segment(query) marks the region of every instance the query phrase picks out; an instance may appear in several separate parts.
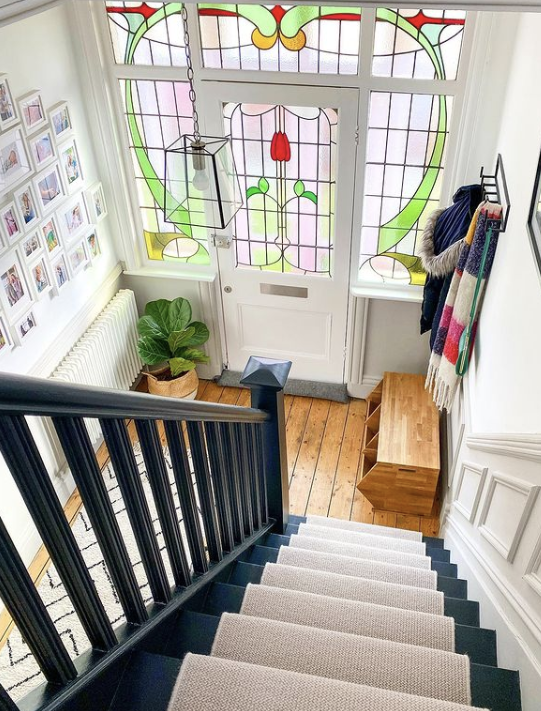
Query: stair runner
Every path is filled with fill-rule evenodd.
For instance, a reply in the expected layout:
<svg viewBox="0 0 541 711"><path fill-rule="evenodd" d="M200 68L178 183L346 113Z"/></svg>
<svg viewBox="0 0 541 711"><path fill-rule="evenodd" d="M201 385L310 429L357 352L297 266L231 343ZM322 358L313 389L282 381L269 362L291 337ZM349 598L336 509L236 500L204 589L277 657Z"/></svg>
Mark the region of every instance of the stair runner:
<svg viewBox="0 0 541 711"><path fill-rule="evenodd" d="M263 549L253 551L247 568L257 568L250 563L266 556L264 570L243 588L219 584L240 601L229 610L220 599L222 614L214 630L210 655L188 653L184 659L169 705L169 711L283 711L465 711L481 705L472 696L472 666L483 679L483 669L458 647L469 644L470 629L489 639L495 645L489 631L459 625L450 613L437 571L438 566L450 566L441 549L428 548L420 533L326 518L310 516L289 537L270 536ZM471 614L465 600L455 600L455 608ZM268 545L273 538L284 541L277 552ZM451 579L450 585L460 592L460 581ZM505 677L511 688L518 680ZM207 610L212 611L213 600L207 600Z"/></svg>

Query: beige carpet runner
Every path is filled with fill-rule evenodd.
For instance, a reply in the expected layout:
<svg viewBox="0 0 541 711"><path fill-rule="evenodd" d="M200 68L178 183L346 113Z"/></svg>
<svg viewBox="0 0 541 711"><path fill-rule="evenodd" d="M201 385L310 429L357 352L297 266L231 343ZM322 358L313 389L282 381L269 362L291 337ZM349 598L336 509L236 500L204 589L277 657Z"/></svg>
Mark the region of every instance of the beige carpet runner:
<svg viewBox="0 0 541 711"><path fill-rule="evenodd" d="M455 627L453 618L387 607L377 604L347 600L316 594L249 584L245 593L240 614L364 636L371 637L448 651L455 651Z"/></svg>
<svg viewBox="0 0 541 711"><path fill-rule="evenodd" d="M172 699L169 711L378 711L474 711L471 707L433 699L403 694L388 690L250 664L211 657L188 654L183 664Z"/></svg>
<svg viewBox="0 0 541 711"><path fill-rule="evenodd" d="M280 547L276 563L265 564L260 584L247 585L240 614L222 614L210 657L187 654L170 705L169 711L352 711L471 711L470 664L467 656L455 653L455 620L444 615L444 595L436 590L437 580L419 533L311 516L290 539L291 545Z"/></svg>
<svg viewBox="0 0 541 711"><path fill-rule="evenodd" d="M377 580L338 574L280 564L266 563L261 580L263 585L329 596L362 602L375 603L385 606L439 615L444 615L444 594L439 591L383 582Z"/></svg>

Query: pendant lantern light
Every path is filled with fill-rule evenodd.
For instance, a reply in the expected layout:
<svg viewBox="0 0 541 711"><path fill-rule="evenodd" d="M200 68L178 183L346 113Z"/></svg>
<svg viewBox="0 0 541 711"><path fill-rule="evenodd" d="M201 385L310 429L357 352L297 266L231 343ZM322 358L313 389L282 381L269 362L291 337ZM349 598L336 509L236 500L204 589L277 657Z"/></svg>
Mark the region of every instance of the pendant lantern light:
<svg viewBox="0 0 541 711"><path fill-rule="evenodd" d="M231 221L243 204L238 177L234 162L231 144L228 138L202 136L199 130L199 120L196 105L196 95L193 83L194 75L190 47L185 3L182 9L187 65L187 74L190 87L189 97L192 105L192 110L194 130L192 134L182 136L165 150L165 221L179 226L186 225L197 227L224 229Z"/></svg>

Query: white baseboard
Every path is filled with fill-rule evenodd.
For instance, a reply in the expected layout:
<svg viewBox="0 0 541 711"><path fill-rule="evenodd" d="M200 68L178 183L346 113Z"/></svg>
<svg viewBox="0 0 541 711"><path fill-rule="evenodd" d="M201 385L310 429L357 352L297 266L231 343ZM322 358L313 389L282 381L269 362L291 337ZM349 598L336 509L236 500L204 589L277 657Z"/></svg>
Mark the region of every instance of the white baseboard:
<svg viewBox="0 0 541 711"><path fill-rule="evenodd" d="M361 383L353 382L347 383L347 390L348 394L351 397L359 399L365 399L378 384L382 380L383 376L364 376Z"/></svg>

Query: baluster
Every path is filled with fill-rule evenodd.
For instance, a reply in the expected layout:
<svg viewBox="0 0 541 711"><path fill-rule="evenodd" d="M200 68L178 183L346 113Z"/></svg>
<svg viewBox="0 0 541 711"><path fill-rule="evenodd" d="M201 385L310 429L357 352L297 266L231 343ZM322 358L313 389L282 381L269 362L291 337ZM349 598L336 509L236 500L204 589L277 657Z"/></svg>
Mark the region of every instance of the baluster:
<svg viewBox="0 0 541 711"><path fill-rule="evenodd" d="M232 513L232 519L234 539L236 543L241 543L244 539L244 521L240 483L239 464L236 449L236 436L233 423L221 423L217 426L221 434L225 460L225 473L229 480L230 505Z"/></svg>
<svg viewBox="0 0 541 711"><path fill-rule="evenodd" d="M267 523L269 518L267 496L267 489L265 477L265 454L263 432L263 426L259 424L254 426L255 438L256 458L260 484L259 489L261 503L262 521L263 525Z"/></svg>
<svg viewBox="0 0 541 711"><path fill-rule="evenodd" d="M219 531L209 466L206 450L203 426L201 422L188 422L187 427L194 470L197 484L209 555L211 562L219 562L222 558L222 548Z"/></svg>
<svg viewBox="0 0 541 711"><path fill-rule="evenodd" d="M261 528L263 518L262 514L260 490L260 484L259 461L255 438L256 426L252 424L244 425L246 431L246 435L248 448L249 472L251 483L251 504L254 526L256 530Z"/></svg>
<svg viewBox="0 0 541 711"><path fill-rule="evenodd" d="M18 488L40 536L63 583L93 648L105 651L116 645L117 641L114 632L60 503L26 420L22 415L0 416L0 450Z"/></svg>
<svg viewBox="0 0 541 711"><path fill-rule="evenodd" d="M269 514L276 522L276 530L283 534L287 525L289 510L289 491L284 401L284 390L292 362L267 359L251 356L241 379L241 384L251 387L251 406L268 412L269 420L263 424L263 433L265 457L265 476Z"/></svg>
<svg viewBox="0 0 541 711"><path fill-rule="evenodd" d="M242 498L244 519L245 533L248 536L252 534L254 530L254 526L251 503L251 489L250 466L248 451L248 445L245 426L239 422L234 425L236 433L237 449L239 466L238 468L240 477Z"/></svg>
<svg viewBox="0 0 541 711"><path fill-rule="evenodd" d="M136 420L136 428L138 433L149 480L152 490L175 582L177 586L186 587L191 584L191 575L188 561L182 540L179 524L176 513L173 495L156 422L145 420Z"/></svg>
<svg viewBox="0 0 541 711"><path fill-rule="evenodd" d="M139 550L144 568L154 600L158 603L167 603L171 598L171 591L162 557L160 551L151 516L129 434L124 420L118 419L102 419L100 423L105 440Z"/></svg>
<svg viewBox="0 0 541 711"><path fill-rule="evenodd" d="M1 518L0 521L0 590L0 597L30 649L46 679L51 683L64 685L77 676L77 672L48 613Z"/></svg>
<svg viewBox="0 0 541 711"><path fill-rule="evenodd" d="M18 708L7 693L4 688L0 684L0 711L18 711Z"/></svg>
<svg viewBox="0 0 541 711"><path fill-rule="evenodd" d="M201 528L191 470L181 423L174 421L164 421L170 455L186 531L187 538L195 573L205 573L208 569L208 564L203 536Z"/></svg>
<svg viewBox="0 0 541 711"><path fill-rule="evenodd" d="M72 474L77 486L117 593L128 623L142 624L148 616L122 535L84 422L81 418L66 418L54 417L53 422Z"/></svg>
<svg viewBox="0 0 541 711"><path fill-rule="evenodd" d="M235 541L231 503L230 481L226 467L226 458L220 422L206 422L205 430L217 508L218 519L223 547L225 551L232 551L235 546Z"/></svg>

